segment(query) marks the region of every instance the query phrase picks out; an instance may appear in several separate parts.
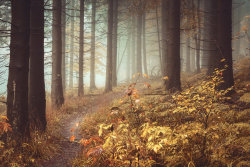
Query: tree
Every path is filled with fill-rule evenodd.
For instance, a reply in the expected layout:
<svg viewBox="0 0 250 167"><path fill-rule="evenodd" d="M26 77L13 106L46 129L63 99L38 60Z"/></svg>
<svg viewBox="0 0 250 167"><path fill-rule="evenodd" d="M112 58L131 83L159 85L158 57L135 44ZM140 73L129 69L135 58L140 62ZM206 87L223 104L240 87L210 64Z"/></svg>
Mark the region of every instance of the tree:
<svg viewBox="0 0 250 167"><path fill-rule="evenodd" d="M75 27L74 22L75 13L74 9L75 5L75 0L71 0L71 27L70 31L71 29L70 39L71 37L70 41L71 39L70 44L70 70L69 81L69 85L70 89L72 89L74 85L73 84L73 77L74 73L73 73L74 57L74 37L75 39L74 33L75 29L74 31Z"/></svg>
<svg viewBox="0 0 250 167"><path fill-rule="evenodd" d="M204 21L204 54L203 54L204 56L203 60L206 61L202 64L207 64L208 70L208 75L214 74L213 73L215 67L216 67L214 63L216 60L216 33L217 33L216 29L216 25L214 21L217 19L216 16L216 6L217 0L211 0L209 1L205 1L205 12L206 10Z"/></svg>
<svg viewBox="0 0 250 167"><path fill-rule="evenodd" d="M63 92L62 83L61 67L62 63L62 53L61 55L62 50L61 25L61 9L62 5L61 1L55 0L53 0L53 13L52 32L52 83L51 92L52 106L53 108L57 108L61 107L64 102Z"/></svg>
<svg viewBox="0 0 250 167"><path fill-rule="evenodd" d="M147 74L148 74L147 65L147 61L146 46L146 15L144 12L143 16L142 27L143 41L143 61L144 73Z"/></svg>
<svg viewBox="0 0 250 167"><path fill-rule="evenodd" d="M112 56L112 85L113 87L117 86L117 71L116 73L117 69L117 38L118 22L118 0L114 0L113 3L114 3L113 6L114 7L113 12L113 36L112 43L113 41L112 48L113 49Z"/></svg>
<svg viewBox="0 0 250 167"><path fill-rule="evenodd" d="M197 0L197 9L196 13L197 17L198 31L195 37L196 53L196 72L198 73L202 72L200 70L200 48L201 32L201 25L200 21L201 23L200 19L201 15L200 17L200 0Z"/></svg>
<svg viewBox="0 0 250 167"><path fill-rule="evenodd" d="M187 36L186 43L186 72L191 72L191 68L190 65L191 61L190 52L190 44L191 46L190 42L190 38L188 37Z"/></svg>
<svg viewBox="0 0 250 167"><path fill-rule="evenodd" d="M136 66L137 72L138 73L142 74L142 56L141 52L142 50L141 48L142 44L141 46L142 42L141 38L142 36L142 12L140 11L138 11L137 16L137 56L136 54L137 58L136 60L137 60Z"/></svg>
<svg viewBox="0 0 250 167"><path fill-rule="evenodd" d="M106 71L106 77L105 92L109 92L112 91L112 37L113 21L113 0L108 0L108 25L107 42L107 54Z"/></svg>
<svg viewBox="0 0 250 167"><path fill-rule="evenodd" d="M217 38L216 42L218 59L217 57L216 62L216 66L223 69L226 64L228 66L222 74L223 80L225 82L220 85L219 89L225 89L229 88L234 85L232 55L232 0L218 0L217 3L217 12L218 10L217 19ZM220 60L225 59L225 62Z"/></svg>
<svg viewBox="0 0 250 167"><path fill-rule="evenodd" d="M9 71L7 90L7 116L12 127L13 133L13 137L17 139L16 141L20 143L22 139L30 136L29 130L28 111L28 83L29 61L29 22L30 18L29 13L30 12L29 5L29 1L22 1L11 1L11 15L12 13L11 24L10 54Z"/></svg>
<svg viewBox="0 0 250 167"><path fill-rule="evenodd" d="M131 43L132 30L131 32L132 26L131 21L131 17L129 17L128 22L127 34L128 38L128 40L127 38L128 42L127 57L127 61L126 65L128 66L126 66L127 70L126 69L127 74L126 72L127 76L126 77L128 82L130 81L131 71L131 45L132 41Z"/></svg>
<svg viewBox="0 0 250 167"><path fill-rule="evenodd" d="M161 44L160 33L159 21L158 10L157 5L155 11L156 9L156 16L157 30L157 34L158 40L157 38L158 42L159 54L159 62L161 70L161 75L163 75L164 71L163 67L162 54Z"/></svg>
<svg viewBox="0 0 250 167"><path fill-rule="evenodd" d="M91 30L91 53L90 70L90 89L93 90L91 89L96 89L95 80L95 33L96 29L95 31L96 13L96 0L92 0L92 14L91 19L92 17Z"/></svg>
<svg viewBox="0 0 250 167"><path fill-rule="evenodd" d="M132 35L131 39L132 41L131 43L132 47L131 45L132 51L131 55L132 67L132 75L136 73L136 41L135 36L136 38L136 30L135 32L136 28L136 17L132 16L132 31L131 35Z"/></svg>
<svg viewBox="0 0 250 167"><path fill-rule="evenodd" d="M62 79L63 89L65 93L66 85L66 51L65 53L66 45L66 32L65 34L66 28L66 0L62 0Z"/></svg>
<svg viewBox="0 0 250 167"><path fill-rule="evenodd" d="M45 131L46 127L46 99L45 94L44 71L44 0L31 0L30 3L30 57L29 64L30 62L29 79L29 110L31 127L41 131Z"/></svg>
<svg viewBox="0 0 250 167"><path fill-rule="evenodd" d="M84 0L80 0L80 30L79 47L79 74L78 91L78 96L82 96L84 94L83 79L83 65L84 60L83 56L84 50L84 31L83 33L84 25Z"/></svg>
<svg viewBox="0 0 250 167"><path fill-rule="evenodd" d="M165 80L164 85L166 90L173 90L173 91L182 89L181 88L180 77L180 0L169 0L168 2L164 2L164 0L162 2L163 9L163 14L162 17L166 17L168 22L163 18L163 27L162 31L163 31L162 35L163 35L162 39L166 40L165 34L168 38L166 43L166 41L163 42L164 51L163 49L164 62L166 65L166 67L164 71L166 75L164 76L168 76L168 80ZM164 13L164 11L166 12L167 11L167 14ZM165 31L166 31L167 28L167 35ZM167 53L166 50L166 46L167 48ZM168 23L168 25L164 24Z"/></svg>

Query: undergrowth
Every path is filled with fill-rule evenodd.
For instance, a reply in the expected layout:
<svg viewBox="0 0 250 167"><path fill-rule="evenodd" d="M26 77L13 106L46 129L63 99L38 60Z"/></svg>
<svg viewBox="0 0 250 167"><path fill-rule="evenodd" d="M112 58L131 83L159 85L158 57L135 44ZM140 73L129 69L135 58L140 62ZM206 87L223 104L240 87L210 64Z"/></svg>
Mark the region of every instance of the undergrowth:
<svg viewBox="0 0 250 167"><path fill-rule="evenodd" d="M2 115L0 118L0 166L7 167L24 167L41 166L41 162L47 160L51 158L55 155L60 152L61 148L59 142L62 138L61 130L64 122L73 115L78 113L80 111L84 110L87 105L87 100L83 98L76 98L74 99L66 100L65 104L58 110L52 110L51 108L50 99L47 99L47 107L46 111L47 117L47 128L45 133L40 133L36 131L32 131L30 139L18 146L16 141L4 136L12 131L10 124L7 123L8 119L6 116Z"/></svg>
<svg viewBox="0 0 250 167"><path fill-rule="evenodd" d="M95 167L114 166L135 167L140 166L144 167L155 166L197 167L208 166L212 167L235 166L247 166L249 162L248 154L250 149L249 140L249 108L240 107L238 102L225 95L233 89L217 90L218 86L222 83L222 79L221 74L224 70L216 70L213 77L198 81L195 86L188 86L184 91L165 95L157 95L153 93L148 95L142 95L145 89L136 89L137 82L130 84L127 89L123 98L115 100L111 106L107 108L87 116L81 125L82 136L85 137L78 142L82 144L82 155L73 161L73 166L91 166ZM152 89L150 84L144 83L145 88Z"/></svg>

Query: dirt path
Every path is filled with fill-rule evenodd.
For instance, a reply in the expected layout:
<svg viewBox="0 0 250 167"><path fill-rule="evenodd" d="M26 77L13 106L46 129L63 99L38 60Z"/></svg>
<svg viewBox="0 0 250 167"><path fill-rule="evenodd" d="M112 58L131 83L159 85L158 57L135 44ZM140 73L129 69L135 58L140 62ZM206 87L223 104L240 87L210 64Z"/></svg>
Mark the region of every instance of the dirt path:
<svg viewBox="0 0 250 167"><path fill-rule="evenodd" d="M93 97L89 97L93 99L91 103L86 111L79 111L79 114L73 116L66 121L62 130L62 132L63 140L59 141L61 148L62 149L60 153L49 160L45 162L43 162L41 166L46 167L70 167L71 165L70 161L77 156L80 152L80 145L76 142L70 142L70 138L73 134L76 136L75 141L80 141L81 137L79 133L80 124L83 120L86 113L95 112L104 107L108 106L114 99L119 98L121 97L121 93L110 93L108 94L100 95ZM72 134L71 129L75 129L73 133Z"/></svg>

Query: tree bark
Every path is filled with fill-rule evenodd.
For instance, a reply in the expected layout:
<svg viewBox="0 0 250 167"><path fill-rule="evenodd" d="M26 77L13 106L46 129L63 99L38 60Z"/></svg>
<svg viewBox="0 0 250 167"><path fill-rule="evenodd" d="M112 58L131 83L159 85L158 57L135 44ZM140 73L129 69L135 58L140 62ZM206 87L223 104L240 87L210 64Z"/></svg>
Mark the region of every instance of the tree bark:
<svg viewBox="0 0 250 167"><path fill-rule="evenodd" d="M90 64L91 62L90 67L90 90L96 89L95 80L95 29L96 13L96 0L92 0L92 17L91 15L92 19L91 32L91 57Z"/></svg>
<svg viewBox="0 0 250 167"><path fill-rule="evenodd" d="M73 78L74 72L73 74L74 58L74 31L75 31L74 28L75 28L74 21L75 13L74 9L75 5L75 0L71 0L71 19L70 17L71 21L70 19L71 23L71 27L70 31L71 29L70 39L71 37L70 42L70 68L69 83L69 88L72 89L73 89L74 84L73 82Z"/></svg>
<svg viewBox="0 0 250 167"><path fill-rule="evenodd" d="M29 106L30 122L31 126L34 130L38 130L44 132L46 128L46 99L45 94L44 71L44 0L32 0L30 7L30 60L29 83Z"/></svg>
<svg viewBox="0 0 250 167"><path fill-rule="evenodd" d="M196 12L198 21L197 25L198 23L198 31L195 38L196 50L196 73L200 73L201 72L200 67L200 45L201 35L201 31L200 16L201 18L200 13L200 0L197 0L197 10Z"/></svg>
<svg viewBox="0 0 250 167"><path fill-rule="evenodd" d="M15 0L17 1L11 1L11 12L12 16L11 21L11 28L10 51L10 55L9 72L7 90L7 116L11 125L13 137L19 143L21 143L21 140L27 137L30 137L29 129L28 112L28 84L29 62L29 22L30 18L29 14L30 10L29 8L30 2L28 1Z"/></svg>
<svg viewBox="0 0 250 167"><path fill-rule="evenodd" d="M159 62L161 70L161 71L162 77L164 72L163 67L162 55L161 51L162 53L161 44L160 33L159 22L158 9L156 6L156 15L157 29L158 44L159 52L159 61L161 62Z"/></svg>
<svg viewBox="0 0 250 167"><path fill-rule="evenodd" d="M127 68L126 72L127 76L126 79L127 77L127 82L131 81L130 80L131 74L131 52L132 54L131 49L131 39L132 33L131 29L132 31L131 17L129 17L128 24L127 34L128 38L128 42L127 57L127 61L126 65L127 63Z"/></svg>
<svg viewBox="0 0 250 167"><path fill-rule="evenodd" d="M167 76L167 49L168 45L167 47L168 33L168 19L169 15L168 6L168 0L162 0L161 12L162 18L161 17L162 29L161 33L162 37L162 65L163 77ZM164 85L166 85L166 79L164 82Z"/></svg>
<svg viewBox="0 0 250 167"><path fill-rule="evenodd" d="M208 1L205 1L205 13L206 11L205 17L204 38L204 58L203 56L204 61L207 61L208 72L207 73L208 75L212 75L214 70L215 66L214 62L216 61L216 33L217 33L216 29L216 25L214 21L214 20L218 19L216 17L216 6L217 0L212 0Z"/></svg>
<svg viewBox="0 0 250 167"><path fill-rule="evenodd" d="M232 0L217 0L217 9L218 13L217 20L217 46L218 58L216 62L217 67L224 69L226 70L222 72L223 81L224 81L219 88L220 89L225 89L229 88L234 85L233 71L232 54L232 4ZM220 59L225 59L225 61L221 62ZM227 65L228 67L226 68L223 66Z"/></svg>
<svg viewBox="0 0 250 167"><path fill-rule="evenodd" d="M66 85L66 55L65 51L66 47L66 32L65 34L66 28L66 0L62 0L62 78L63 90L65 93Z"/></svg>
<svg viewBox="0 0 250 167"><path fill-rule="evenodd" d="M107 43L107 54L106 71L106 81L105 88L104 92L106 93L112 91L112 37L113 21L113 0L108 0L108 26Z"/></svg>
<svg viewBox="0 0 250 167"><path fill-rule="evenodd" d="M142 48L141 50L142 42L141 38L142 36L142 13L139 12L137 15L137 52L136 59L137 57L136 67L137 73L143 74L142 73L142 53L141 55Z"/></svg>
<svg viewBox="0 0 250 167"><path fill-rule="evenodd" d="M191 38L187 37L186 42L186 72L191 72L190 61L191 61L190 52L190 39Z"/></svg>
<svg viewBox="0 0 250 167"><path fill-rule="evenodd" d="M181 89L180 76L180 0L169 0L168 5L169 3L169 7L168 10L169 14L167 15L168 19L168 34L167 47L168 45L167 52L167 59L165 63L167 63L166 73L168 77L168 80L165 80L165 86L166 90L170 90L174 91L179 90Z"/></svg>
<svg viewBox="0 0 250 167"><path fill-rule="evenodd" d="M131 55L132 65L132 74L133 76L136 72L136 37L135 39L136 34L135 29L136 31L136 19L133 15L132 18L132 35L131 33L132 37L132 41L131 43L132 47L131 45L132 51Z"/></svg>
<svg viewBox="0 0 250 167"><path fill-rule="evenodd" d="M82 96L84 95L83 72L84 56L84 31L83 33L84 25L84 0L80 0L80 33L79 38L80 36L79 41L79 73L78 90L78 96Z"/></svg>
<svg viewBox="0 0 250 167"><path fill-rule="evenodd" d="M117 69L117 38L118 22L118 0L114 0L113 3L114 3L113 6L114 7L113 14L114 12L113 17L114 15L113 22L113 36L112 43L113 41L112 49L113 47L112 60L112 83L113 87L116 87L117 85L117 71L116 73Z"/></svg>
<svg viewBox="0 0 250 167"><path fill-rule="evenodd" d="M62 4L61 6L61 1L55 0L53 0L53 13L52 40L52 86L51 91L52 107L56 109L60 108L64 102L63 92L62 83L61 67L62 63L62 53L61 55L62 49L62 41L61 34L62 36L61 29L61 10Z"/></svg>
<svg viewBox="0 0 250 167"><path fill-rule="evenodd" d="M143 16L142 29L143 33L142 31L143 35L143 61L144 73L147 74L148 74L147 65L147 61L146 46L146 15L144 12Z"/></svg>

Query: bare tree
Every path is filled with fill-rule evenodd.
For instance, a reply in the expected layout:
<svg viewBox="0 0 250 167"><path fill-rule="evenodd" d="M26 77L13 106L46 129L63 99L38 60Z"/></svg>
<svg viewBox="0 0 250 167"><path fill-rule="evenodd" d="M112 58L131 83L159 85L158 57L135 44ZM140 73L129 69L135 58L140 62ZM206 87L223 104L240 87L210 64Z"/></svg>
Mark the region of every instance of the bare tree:
<svg viewBox="0 0 250 167"><path fill-rule="evenodd" d="M106 77L105 92L109 92L112 91L112 37L113 21L113 0L108 0L108 26L107 43L107 54L106 71Z"/></svg>
<svg viewBox="0 0 250 167"><path fill-rule="evenodd" d="M31 127L37 130L41 131L45 131L46 127L46 99L45 94L44 71L44 0L31 0L30 3L30 55L29 86L29 110Z"/></svg>
<svg viewBox="0 0 250 167"><path fill-rule="evenodd" d="M61 1L55 0L53 0L53 14L52 33L52 86L51 91L52 107L55 108L59 108L64 103L64 99L63 94L61 69L62 61L62 53L61 55L62 49L62 41L61 34L62 36L61 29L61 9L62 5Z"/></svg>
<svg viewBox="0 0 250 167"><path fill-rule="evenodd" d="M118 22L118 0L114 0L113 3L114 1L113 8L114 6L113 13L113 36L112 43L113 41L112 48L113 49L112 56L112 85L113 87L117 86L117 71L116 73L117 69L117 38Z"/></svg>
<svg viewBox="0 0 250 167"><path fill-rule="evenodd" d="M162 25L164 26L162 30L163 31L167 29L167 33L166 35L166 32L161 32L163 36L162 39L167 39L164 35L168 36L167 41L163 42L163 46L161 47L168 47L163 49L164 62L166 66L164 71L166 75L164 76L168 76L168 80L165 80L164 85L167 91L168 90L173 90L173 91L182 89L181 88L180 77L180 0L169 0L168 2L164 2L164 0L162 2L163 10L167 9L169 10L164 11L168 13L162 16L162 17L167 17L167 21L163 18L163 20L164 20L162 24L167 24L168 22L168 25Z"/></svg>
<svg viewBox="0 0 250 167"><path fill-rule="evenodd" d="M84 56L84 31L83 33L84 25L84 0L80 0L80 30L79 47L79 74L78 91L78 96L82 96L84 94L83 77L83 72Z"/></svg>
<svg viewBox="0 0 250 167"><path fill-rule="evenodd" d="M29 16L29 1L11 1L11 15L12 13L11 24L10 55L9 72L7 90L7 116L12 127L14 138L16 138L16 141L20 143L22 139L30 136L29 130L28 111L28 83L29 61Z"/></svg>
<svg viewBox="0 0 250 167"><path fill-rule="evenodd" d="M95 39L96 23L96 0L92 0L92 14L91 19L92 17L91 30L91 52L90 69L90 89L93 90L91 89L96 89L95 80Z"/></svg>
<svg viewBox="0 0 250 167"><path fill-rule="evenodd" d="M73 81L74 76L72 75L74 75L73 71L74 59L74 41L75 35L74 37L75 26L74 21L75 23L75 9L74 11L75 4L75 0L71 0L71 25L70 32L71 30L70 37L71 38L70 45L70 70L69 75L70 73L69 78L69 88L72 89L74 85Z"/></svg>

